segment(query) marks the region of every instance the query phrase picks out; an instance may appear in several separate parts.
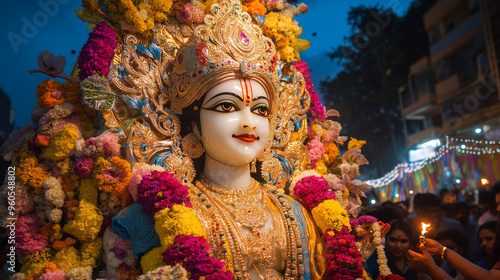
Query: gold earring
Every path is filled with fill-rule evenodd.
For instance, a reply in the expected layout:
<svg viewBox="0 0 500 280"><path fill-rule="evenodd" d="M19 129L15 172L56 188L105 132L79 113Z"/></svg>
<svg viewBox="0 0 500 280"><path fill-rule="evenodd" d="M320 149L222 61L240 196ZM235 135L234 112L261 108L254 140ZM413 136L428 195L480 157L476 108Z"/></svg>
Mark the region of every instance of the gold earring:
<svg viewBox="0 0 500 280"><path fill-rule="evenodd" d="M251 162L251 173L256 173L257 169L256 171L256 159L253 159Z"/></svg>
<svg viewBox="0 0 500 280"><path fill-rule="evenodd" d="M189 157L193 159L198 158L205 152L205 150L200 140L193 133L189 133L184 137L183 138L181 143L183 152Z"/></svg>

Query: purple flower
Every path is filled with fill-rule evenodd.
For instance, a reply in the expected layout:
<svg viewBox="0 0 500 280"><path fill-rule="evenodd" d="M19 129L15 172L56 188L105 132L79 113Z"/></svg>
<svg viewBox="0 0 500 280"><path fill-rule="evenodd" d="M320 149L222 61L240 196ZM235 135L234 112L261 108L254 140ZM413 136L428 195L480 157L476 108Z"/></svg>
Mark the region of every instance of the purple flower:
<svg viewBox="0 0 500 280"><path fill-rule="evenodd" d="M306 85L306 88L310 95L311 99L311 104L309 112L311 115L313 123L318 121L322 121L326 119L325 111L322 105L318 94L314 90L314 86L311 78L310 77L310 72L307 63L301 60L294 62L294 67L300 72L301 72L304 77Z"/></svg>

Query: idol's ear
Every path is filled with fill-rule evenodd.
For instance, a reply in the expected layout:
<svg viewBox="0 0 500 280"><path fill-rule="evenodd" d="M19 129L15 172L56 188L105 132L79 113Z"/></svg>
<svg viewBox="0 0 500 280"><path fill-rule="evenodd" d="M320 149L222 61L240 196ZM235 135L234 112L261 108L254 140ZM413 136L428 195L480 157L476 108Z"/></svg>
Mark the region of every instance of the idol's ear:
<svg viewBox="0 0 500 280"><path fill-rule="evenodd" d="M201 134L201 129L197 123L193 122L191 125L191 129L192 133L200 140L201 143L201 136L202 132Z"/></svg>

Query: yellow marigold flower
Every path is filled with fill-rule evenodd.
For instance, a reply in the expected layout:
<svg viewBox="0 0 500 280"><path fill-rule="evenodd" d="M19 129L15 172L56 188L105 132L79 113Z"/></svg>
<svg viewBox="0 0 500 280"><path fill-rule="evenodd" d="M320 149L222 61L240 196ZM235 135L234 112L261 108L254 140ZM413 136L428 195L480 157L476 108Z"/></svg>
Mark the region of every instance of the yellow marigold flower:
<svg viewBox="0 0 500 280"><path fill-rule="evenodd" d="M80 183L79 192L79 196L80 200L84 200L96 206L97 206L98 198L98 191L92 179L82 179Z"/></svg>
<svg viewBox="0 0 500 280"><path fill-rule="evenodd" d="M172 245L176 236L181 235L186 235L201 236L203 235L201 224L194 213L193 209L180 205L174 205L171 209L166 208L155 214L155 229L159 236L162 246L166 248Z"/></svg>
<svg viewBox="0 0 500 280"><path fill-rule="evenodd" d="M39 163L37 158L33 157L28 157L21 160L19 165L16 171L16 176L18 180L22 183L27 185L33 188L33 194L41 194L42 190L42 184L51 176L47 171L47 167Z"/></svg>
<svg viewBox="0 0 500 280"><path fill-rule="evenodd" d="M62 231L61 233L61 228L60 224L54 224L53 228L54 232L54 233L51 238L50 241L53 242L62 238L63 236Z"/></svg>
<svg viewBox="0 0 500 280"><path fill-rule="evenodd" d="M95 130L92 121L88 118L84 118L81 123L81 130L83 138L86 139L90 138L95 136Z"/></svg>
<svg viewBox="0 0 500 280"><path fill-rule="evenodd" d="M90 241L95 239L100 230L102 224L103 218L101 211L95 206L85 200L81 200L75 212L75 217L73 220L69 220L65 226L64 225L63 231L69 233L77 238L82 241Z"/></svg>
<svg viewBox="0 0 500 280"><path fill-rule="evenodd" d="M144 1L139 1L138 7L135 6L133 0L110 0L106 2L107 6L107 11L106 13L107 17L114 26L119 26L124 31L126 31L121 33L135 33L142 34L146 35L154 26L154 20L152 16L148 12L146 5L139 5Z"/></svg>
<svg viewBox="0 0 500 280"><path fill-rule="evenodd" d="M71 269L79 267L80 265L78 254L78 250L76 250L73 246L69 246L57 252L52 262L56 264L59 269L64 270L67 274Z"/></svg>
<svg viewBox="0 0 500 280"><path fill-rule="evenodd" d="M340 153L336 144L334 143L326 143L325 145L324 143L325 153L327 155L326 164L327 166L333 163L338 156L340 155Z"/></svg>
<svg viewBox="0 0 500 280"><path fill-rule="evenodd" d="M81 248L79 253L81 262L80 261L80 266L91 266L94 268L98 267L97 266L96 262L100 255L100 253L102 246L102 238L98 238L94 240L89 242L83 242L83 244Z"/></svg>
<svg viewBox="0 0 500 280"><path fill-rule="evenodd" d="M57 166L60 170L61 175L66 175L73 170L73 166L72 163L69 158L65 158L65 159L57 164Z"/></svg>
<svg viewBox="0 0 500 280"><path fill-rule="evenodd" d="M50 249L51 248L45 248L42 252L37 252L34 254L29 255L20 260L20 263L23 264L22 269L21 267L21 272L28 276L33 274L40 269L44 267L45 264L49 262L51 258Z"/></svg>
<svg viewBox="0 0 500 280"><path fill-rule="evenodd" d="M205 13L211 14L211 12L210 8L212 4L217 3L220 1L218 0L206 0L205 5L204 3L205 7Z"/></svg>
<svg viewBox="0 0 500 280"><path fill-rule="evenodd" d="M167 249L162 247L158 247L151 250L147 253L141 258L141 266L144 274L148 273L146 272L152 271L160 267L165 265L162 260L163 259L161 254Z"/></svg>
<svg viewBox="0 0 500 280"><path fill-rule="evenodd" d="M294 56L294 50L293 46L295 45L297 39L295 34L299 27L295 25L291 18L274 12L271 12L266 15L265 22L263 28L263 34L268 37L276 41L275 45L277 50L281 54L281 59L285 61L289 63Z"/></svg>
<svg viewBox="0 0 500 280"><path fill-rule="evenodd" d="M74 144L79 138L78 128L73 124L69 124L59 131L53 135L50 141L50 145L46 148L44 148L40 158L47 159L53 161L58 161L62 160L71 155L72 152L74 152Z"/></svg>
<svg viewBox="0 0 500 280"><path fill-rule="evenodd" d="M345 188L343 192L343 196L342 197L344 201L348 198L350 193L349 192L348 188Z"/></svg>
<svg viewBox="0 0 500 280"><path fill-rule="evenodd" d="M173 1L171 0L153 0L151 6L152 13L154 16L154 21L157 22L162 22L167 20L167 16L170 12L172 7Z"/></svg>
<svg viewBox="0 0 500 280"><path fill-rule="evenodd" d="M362 140L356 140L356 139L351 137L351 139L348 144L348 150L355 149L361 149L364 144L366 144L366 141Z"/></svg>
<svg viewBox="0 0 500 280"><path fill-rule="evenodd" d="M332 199L328 199L319 204L318 206L312 209L311 213L317 225L322 231L324 233L328 229L337 231L341 231L343 227L348 227L350 232L351 229L348 216L346 211L339 202Z"/></svg>
<svg viewBox="0 0 500 280"><path fill-rule="evenodd" d="M290 142L298 141L302 141L302 138L305 136L301 133L297 132L293 132L290 137Z"/></svg>
<svg viewBox="0 0 500 280"><path fill-rule="evenodd" d="M316 168L314 170L323 176L327 176L326 175L328 171L326 166L324 160L318 160L320 161L316 161Z"/></svg>
<svg viewBox="0 0 500 280"><path fill-rule="evenodd" d="M246 4L247 10L248 8L248 13L258 15L265 15L267 11L266 7L259 1L257 0L255 1L253 1Z"/></svg>

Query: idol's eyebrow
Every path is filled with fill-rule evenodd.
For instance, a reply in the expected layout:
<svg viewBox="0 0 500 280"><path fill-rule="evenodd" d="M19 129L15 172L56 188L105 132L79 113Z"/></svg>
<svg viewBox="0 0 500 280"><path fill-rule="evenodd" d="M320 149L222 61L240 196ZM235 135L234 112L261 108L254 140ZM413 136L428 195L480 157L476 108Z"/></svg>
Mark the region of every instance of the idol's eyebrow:
<svg viewBox="0 0 500 280"><path fill-rule="evenodd" d="M253 99L253 101L255 101L260 99L264 99L269 102L267 97L265 96L259 96Z"/></svg>
<svg viewBox="0 0 500 280"><path fill-rule="evenodd" d="M207 101L203 104L203 106L209 102L213 99L219 96L224 95L231 95L237 98L242 101L243 101L243 98L240 96L234 93L230 92L224 92L217 94L212 97Z"/></svg>

